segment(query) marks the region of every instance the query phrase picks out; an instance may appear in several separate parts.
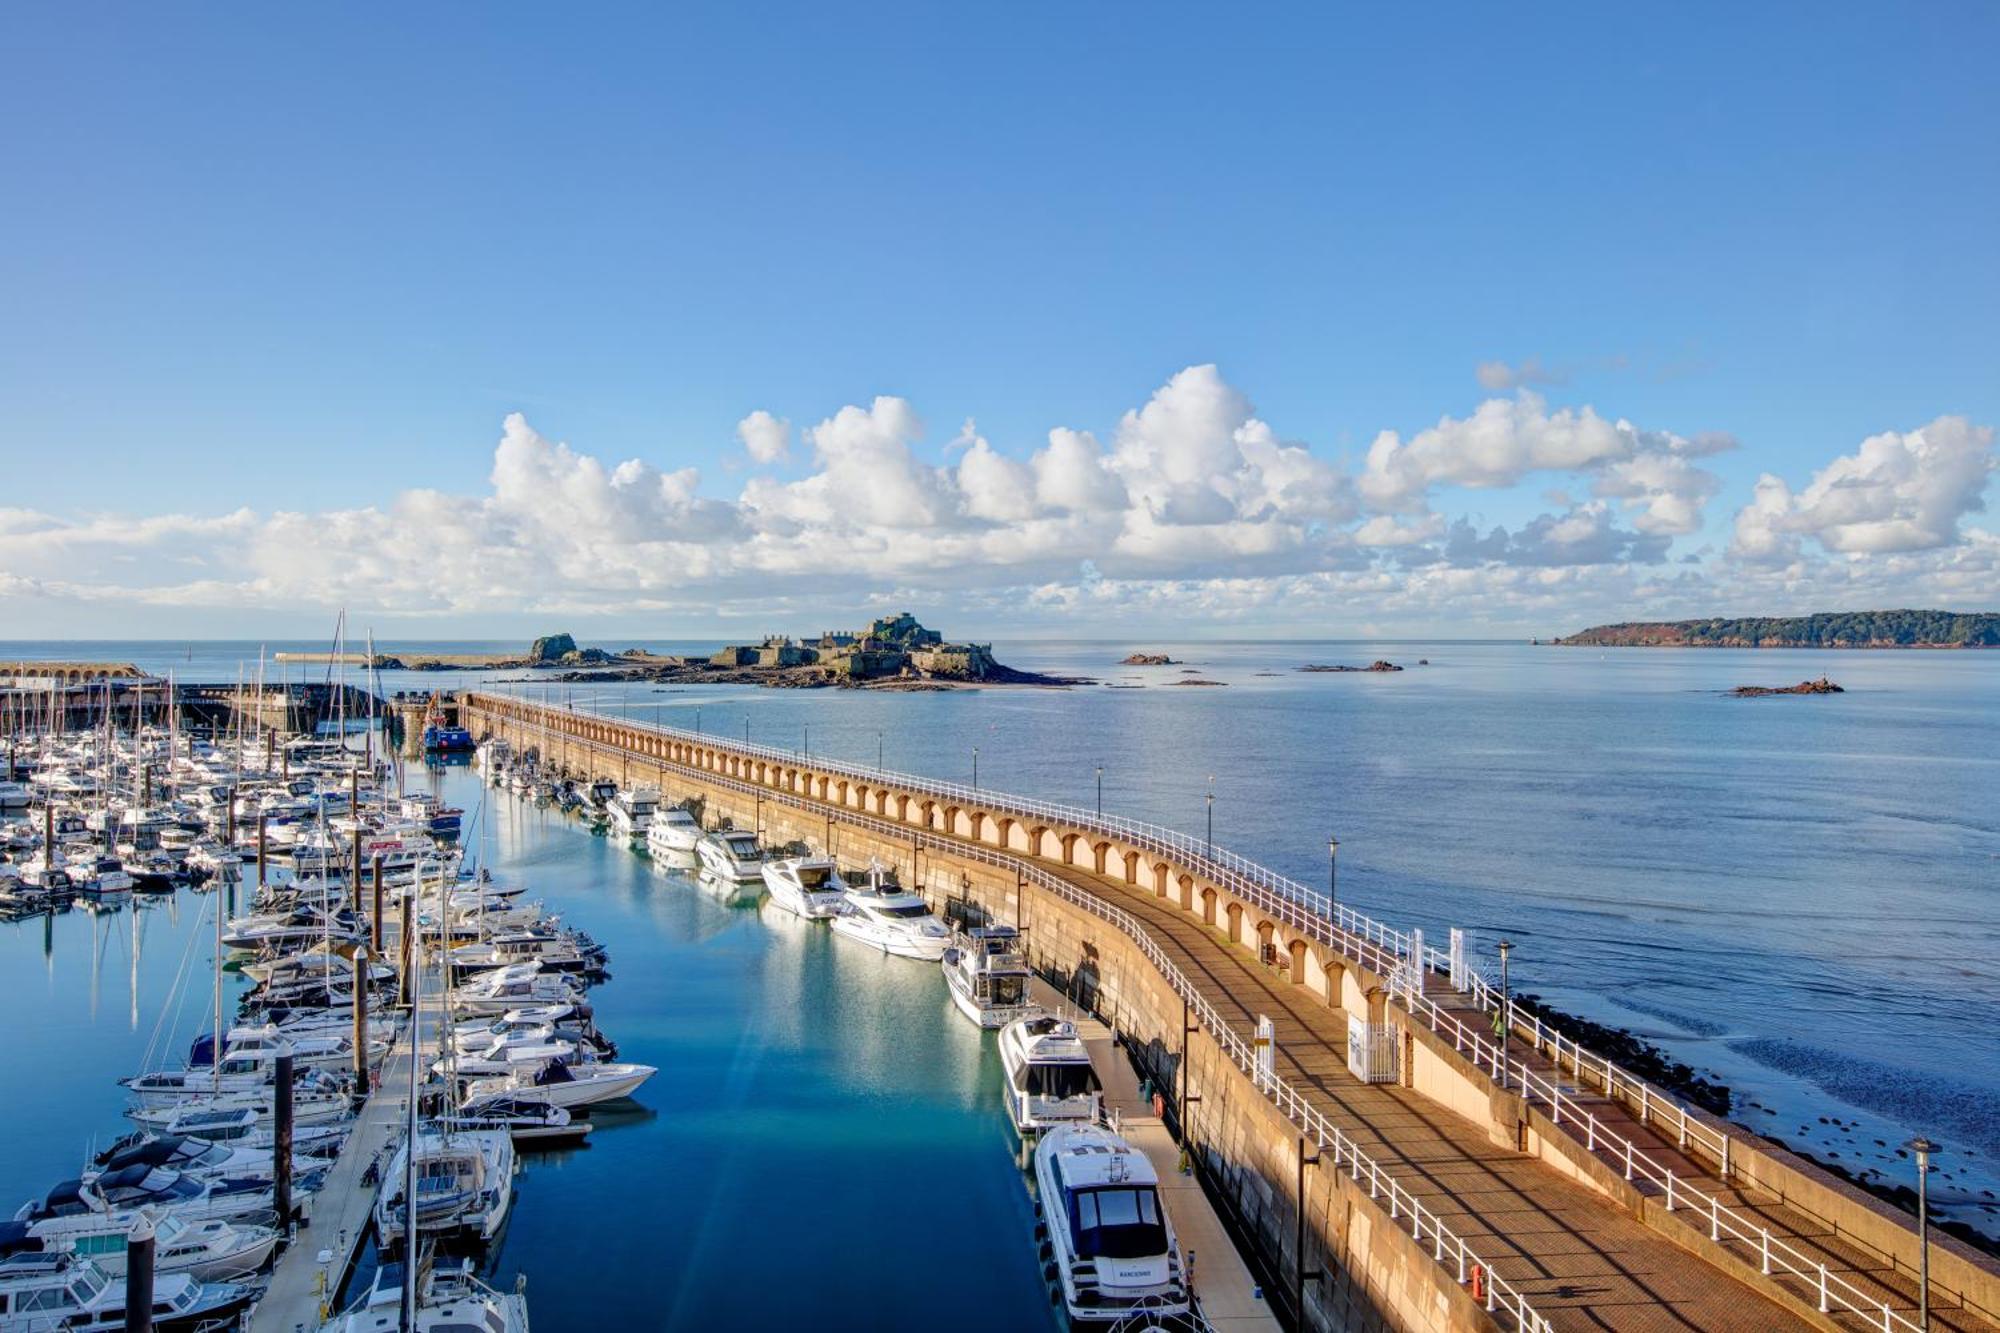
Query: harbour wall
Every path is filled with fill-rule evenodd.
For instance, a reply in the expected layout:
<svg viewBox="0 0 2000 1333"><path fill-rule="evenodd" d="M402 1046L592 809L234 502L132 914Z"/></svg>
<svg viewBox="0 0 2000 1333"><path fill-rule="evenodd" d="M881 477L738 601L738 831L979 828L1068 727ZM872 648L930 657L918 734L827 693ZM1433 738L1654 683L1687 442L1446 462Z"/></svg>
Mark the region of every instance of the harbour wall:
<svg viewBox="0 0 2000 1333"><path fill-rule="evenodd" d="M934 903L1024 928L1035 968L1114 1028L1141 1071L1165 1097L1169 1119L1239 1236L1275 1307L1291 1315L1300 1261L1297 1242L1302 1183L1305 1224L1304 1328L1315 1330L1422 1330L1433 1333L1518 1327L1516 1320L1497 1321L1473 1295L1474 1282L1431 1229L1412 1235L1407 1211L1393 1215L1388 1187L1364 1160L1325 1153L1282 1111L1241 1058L1242 1037L1204 1020L1146 947L1144 933L1120 925L1115 906L1044 876L1019 850L973 845L862 810L830 810L803 793L769 792L749 781L602 740L557 734L517 716L481 707L477 696L461 703L461 716L476 735L499 736L572 774L659 787L669 802L698 798L705 822L756 829L770 845L798 841L831 851L851 866L879 859ZM1322 999L1347 986L1365 1008L1368 979L1337 963L1295 974ZM1257 929L1239 908L1217 916ZM1288 962L1297 956L1272 927Z"/></svg>

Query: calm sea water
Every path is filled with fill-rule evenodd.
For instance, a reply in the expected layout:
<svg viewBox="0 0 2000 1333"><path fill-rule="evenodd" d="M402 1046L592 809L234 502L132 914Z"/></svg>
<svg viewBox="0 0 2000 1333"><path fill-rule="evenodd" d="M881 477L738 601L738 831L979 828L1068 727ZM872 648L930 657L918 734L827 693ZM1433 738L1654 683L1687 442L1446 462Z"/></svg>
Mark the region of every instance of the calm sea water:
<svg viewBox="0 0 2000 1333"><path fill-rule="evenodd" d="M2000 666L1993 654L1559 649L1510 643L1147 643L998 644L1011 665L1147 685L1147 689L989 690L920 694L630 685L514 685L542 697L841 757L966 781L1004 789L1091 805L1101 764L1106 809L1201 831L1212 803L1215 839L1315 886L1327 882L1327 836L1340 838L1339 896L1398 926L1467 927L1489 968L1495 940L1513 938L1516 983L1590 1016L1636 1029L1733 1085L1745 1122L1855 1169L1903 1172L1892 1146L1919 1130L1948 1144L1939 1194L1991 1230L2000 1140ZM715 1087L717 1062L746 1094L729 1126L749 1142L788 1141L792 1054L742 1043L796 1030L833 1042L831 1017L783 1027L764 979L791 970L769 930L683 895L670 899L685 918L649 906L632 947L671 950L659 969L620 958L614 988L665 987L606 1007L610 1027L642 1060L634 1028L695 1005L699 1074L670 1067L649 1089L652 1104ZM594 842L525 830L506 852L592 926L591 911L638 911ZM917 1098L907 1129L919 1146L938 1130L937 1087L877 1059L860 1076L814 1084L875 1134L892 1122L870 1097ZM0 655L108 656L197 679L231 679L255 644L0 645ZM963 1178L891 1186L911 1219L966 1206ZM15 928L0 957L0 986L40 991L39 942ZM1826 673L1848 690L1840 697L1726 698L1737 683L1787 684ZM825 1198L822 1223L873 1219L867 1185L880 1163ZM932 1034L896 1028L916 1069L950 1063L951 1024ZM1181 669L1115 666L1131 650L1168 651L1223 688L1174 687ZM1366 663L1379 656L1410 667L1397 675L1301 675L1304 662ZM726 1206L696 1192L685 1239L707 1236ZM472 676L412 674L384 679L388 689L468 685ZM751 983L725 965L739 947L771 967ZM105 1041L102 1070L121 1073L128 1044ZM59 972L72 976L88 960L58 941ZM530 1202L513 1234L547 1223ZM1007 1166L1004 1132L985 1147ZM610 1163L595 1144L578 1159Z"/></svg>

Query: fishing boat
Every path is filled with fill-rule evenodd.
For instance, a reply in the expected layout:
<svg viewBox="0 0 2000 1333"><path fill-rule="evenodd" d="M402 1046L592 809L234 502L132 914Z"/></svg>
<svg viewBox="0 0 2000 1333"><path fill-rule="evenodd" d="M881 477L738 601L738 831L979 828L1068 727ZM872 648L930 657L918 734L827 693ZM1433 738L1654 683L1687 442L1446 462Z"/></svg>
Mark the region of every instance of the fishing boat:
<svg viewBox="0 0 2000 1333"><path fill-rule="evenodd" d="M470 754L475 748L474 738L468 729L450 723L444 710L442 697L434 693L427 713L421 740L423 750L428 754L449 753Z"/></svg>
<svg viewBox="0 0 2000 1333"><path fill-rule="evenodd" d="M1011 1021L1000 1031L999 1048L1007 1083L1005 1100L1015 1128L1024 1136L1059 1126L1092 1123L1100 1117L1102 1093L1086 1047L1071 1021L1053 1015L1037 1013Z"/></svg>
<svg viewBox="0 0 2000 1333"><path fill-rule="evenodd" d="M942 958L942 968L954 1005L981 1028L1002 1028L1034 1010L1030 997L1031 972L1020 954L1020 933L1008 925L989 925L967 929L956 937Z"/></svg>
<svg viewBox="0 0 2000 1333"><path fill-rule="evenodd" d="M903 888L876 866L871 868L866 882L848 887L840 912L830 919L831 930L897 956L932 962L940 962L950 942L950 930L934 916L921 896Z"/></svg>
<svg viewBox="0 0 2000 1333"><path fill-rule="evenodd" d="M833 858L806 856L767 861L761 865L762 878L774 903L808 919L829 919L839 913L845 900L847 887Z"/></svg>
<svg viewBox="0 0 2000 1333"><path fill-rule="evenodd" d="M1058 1293L1073 1328L1152 1327L1187 1316L1191 1308L1187 1275L1172 1224L1159 1193L1157 1174L1147 1157L1107 1128L1085 1124L1054 1128L1036 1144L1034 1161L1037 1189Z"/></svg>

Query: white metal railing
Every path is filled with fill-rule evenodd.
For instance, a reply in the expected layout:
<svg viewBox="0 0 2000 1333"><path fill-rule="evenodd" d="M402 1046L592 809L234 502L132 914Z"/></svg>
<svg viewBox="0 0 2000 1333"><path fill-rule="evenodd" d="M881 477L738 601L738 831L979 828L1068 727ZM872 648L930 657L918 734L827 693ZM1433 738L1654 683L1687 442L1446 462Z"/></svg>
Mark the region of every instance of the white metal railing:
<svg viewBox="0 0 2000 1333"><path fill-rule="evenodd" d="M1509 1318L1521 1333L1554 1333L1552 1324L1532 1308L1525 1295L1502 1277L1430 1209L1295 1088L1275 1074L1260 1073L1253 1048L1227 1022L1135 917L1017 854L951 838L853 810L843 810L842 821L899 839L914 838L919 846L1013 870L1026 881L1120 928L1188 1005L1190 1012L1229 1058L1317 1148L1324 1165L1347 1170L1389 1214L1391 1222L1408 1229L1418 1243L1429 1240L1434 1260L1463 1287L1479 1273L1484 1309ZM812 811L819 801L673 761L653 758L652 762L687 773L703 782ZM589 748L623 757L627 752L617 746L573 736Z"/></svg>
<svg viewBox="0 0 2000 1333"><path fill-rule="evenodd" d="M1422 937L1394 929L1233 852L1159 825L906 773L816 758L794 751L608 715L489 695L477 705L508 713L526 723L553 724L568 737L623 756L627 751L577 736L572 727L577 718L624 726L686 742L977 805L982 810L1029 816L1100 833L1130 846L1178 857L1214 883L1386 978L1410 975L1404 965ZM1795 1276L1809 1282L1822 1310L1848 1309L1880 1320L1885 1331L1917 1326L1813 1260L1648 1159L1645 1149L1603 1127L1552 1079L1529 1069L1525 1061L1502 1060L1498 1044L1414 987L1396 987L1393 998L1491 1076L1550 1108L1552 1122L1633 1179L1642 1179L1667 1193L1670 1212L1691 1199L1711 1212L1713 1239L1729 1238L1751 1246L1764 1273ZM1525 1018L1476 972L1469 973L1465 993L1482 1014L1505 1011L1509 1033L1552 1061L1558 1074L1566 1063L1580 1083L1594 1080L1605 1097L1634 1109L1642 1125L1665 1124L1682 1152L1706 1157L1724 1180L1731 1174L1730 1138L1722 1128L1690 1114L1688 1105L1530 1016ZM741 781L696 766L674 766L773 800L796 794ZM1425 943L1421 962L1425 972L1451 975L1450 953ZM909 837L909 825L874 819L843 805L844 818L866 817ZM953 840L948 845L961 853L984 845ZM1010 854L1009 864L1033 865Z"/></svg>

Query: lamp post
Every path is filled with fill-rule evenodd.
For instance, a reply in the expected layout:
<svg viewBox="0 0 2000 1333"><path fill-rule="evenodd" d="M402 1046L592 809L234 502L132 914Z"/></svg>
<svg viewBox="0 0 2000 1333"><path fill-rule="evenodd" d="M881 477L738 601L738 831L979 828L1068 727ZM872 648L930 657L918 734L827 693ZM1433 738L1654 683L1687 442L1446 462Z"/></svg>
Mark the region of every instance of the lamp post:
<svg viewBox="0 0 2000 1333"><path fill-rule="evenodd" d="M701 710L700 704L695 706L695 731L698 736L702 733Z"/></svg>
<svg viewBox="0 0 2000 1333"><path fill-rule="evenodd" d="M878 775L883 772L883 732L878 729L877 736L877 765Z"/></svg>
<svg viewBox="0 0 2000 1333"><path fill-rule="evenodd" d="M1503 938L1497 945L1501 963L1501 1002L1495 1018L1496 1034L1498 1040L1500 1073L1499 1084L1504 1091L1509 1085L1507 1066L1507 1043L1512 1024L1511 1019L1511 998L1509 974L1509 961L1513 943ZM1420 968L1422 964L1419 959L1417 964Z"/></svg>
<svg viewBox="0 0 2000 1333"><path fill-rule="evenodd" d="M972 787L976 791L979 785L978 774L978 758L979 752L978 747L974 746L971 751L972 771Z"/></svg>
<svg viewBox="0 0 2000 1333"><path fill-rule="evenodd" d="M1339 844L1337 837L1330 835L1328 843L1329 851L1329 907L1332 908L1337 902L1337 851Z"/></svg>
<svg viewBox="0 0 2000 1333"><path fill-rule="evenodd" d="M1096 766L1096 814L1101 817L1102 812L1103 774L1104 770L1102 764Z"/></svg>
<svg viewBox="0 0 2000 1333"><path fill-rule="evenodd" d="M747 747L750 743L750 719L746 712L744 720L744 743Z"/></svg>
<svg viewBox="0 0 2000 1333"><path fill-rule="evenodd" d="M810 730L809 723L802 723L803 749L804 760L810 763Z"/></svg>
<svg viewBox="0 0 2000 1333"><path fill-rule="evenodd" d="M1208 788L1206 796L1206 834L1205 843L1207 857L1213 859L1213 810L1214 792L1213 787L1214 777L1211 773L1207 778Z"/></svg>
<svg viewBox="0 0 2000 1333"><path fill-rule="evenodd" d="M1940 1151L1940 1145L1920 1135L1905 1146L1916 1154L1918 1182L1919 1291L1919 1330L1930 1329L1928 1316L1929 1310L1928 1217L1927 1177L1930 1169L1928 1163L1929 1156Z"/></svg>

